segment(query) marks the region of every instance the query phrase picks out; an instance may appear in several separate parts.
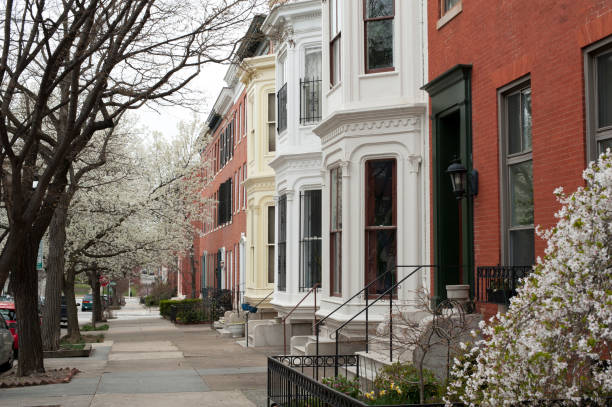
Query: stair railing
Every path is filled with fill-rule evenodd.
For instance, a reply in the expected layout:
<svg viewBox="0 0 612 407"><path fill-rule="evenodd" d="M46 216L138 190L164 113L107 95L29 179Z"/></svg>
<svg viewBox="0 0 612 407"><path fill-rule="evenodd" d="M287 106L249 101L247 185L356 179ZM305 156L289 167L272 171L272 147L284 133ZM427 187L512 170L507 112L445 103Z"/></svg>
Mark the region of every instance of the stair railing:
<svg viewBox="0 0 612 407"><path fill-rule="evenodd" d="M393 319L392 315L393 295L393 291L401 284L420 270L426 267L436 267L434 266L419 265L421 266L395 266L398 267L416 267L416 269L411 272L400 280L387 289L375 299L371 303L367 304L367 293L366 296L366 306L335 330L335 374L337 377L338 366L337 360L339 353L339 331L363 312L365 311L367 316L368 309L377 302L388 295L389 299L389 360L392 361L393 351L392 345L393 333ZM368 352L368 321L366 317L366 352Z"/></svg>
<svg viewBox="0 0 612 407"><path fill-rule="evenodd" d="M316 355L319 356L319 342L320 326L323 322L337 311L346 305L355 298L365 291L366 311L366 328L368 324L368 291L371 286L376 283L391 272L395 272L398 268L409 267L415 267L417 266L405 265L398 265L380 275L373 280L343 303L336 308L331 312L317 322L314 326L315 333L316 339ZM368 329L366 329L366 352L368 351Z"/></svg>
<svg viewBox="0 0 612 407"><path fill-rule="evenodd" d="M246 344L247 349L248 347L249 336L248 333L248 326L249 316L251 312L250 309L246 314L245 330ZM258 302L253 308L257 311L258 306L271 296L274 292L275 291L271 291L268 295Z"/></svg>
<svg viewBox="0 0 612 407"><path fill-rule="evenodd" d="M302 298L290 311L282 320L283 326L284 351L284 355L287 355L286 331L286 321L288 318L309 295L314 292L313 320L313 330L316 323L316 314L317 308L316 294L317 290L320 286L320 283L315 283L313 286Z"/></svg>

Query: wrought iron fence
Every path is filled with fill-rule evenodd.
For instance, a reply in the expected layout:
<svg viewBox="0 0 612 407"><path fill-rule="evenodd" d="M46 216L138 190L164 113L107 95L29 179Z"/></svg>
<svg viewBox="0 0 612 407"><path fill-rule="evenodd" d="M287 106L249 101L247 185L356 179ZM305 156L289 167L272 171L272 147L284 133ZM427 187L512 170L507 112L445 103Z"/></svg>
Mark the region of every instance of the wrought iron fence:
<svg viewBox="0 0 612 407"><path fill-rule="evenodd" d="M341 367L346 377L360 377L360 357L356 355L339 355L301 356L288 355L268 357L268 375L267 398L269 406L312 407L364 407L369 406L365 402L338 391L318 381L314 372L323 370L323 374L318 376L326 377L325 371L332 375L336 368ZM585 400L577 402L569 400L533 400L517 401L510 406L515 407L594 407L599 406L612 407L612 397L608 397L601 401ZM446 403L432 403L428 404L406 404L396 405L396 407L444 407ZM463 407L463 403L453 403L452 407Z"/></svg>
<svg viewBox="0 0 612 407"><path fill-rule="evenodd" d="M280 89L277 94L277 130L279 134L287 128L287 83L285 83Z"/></svg>
<svg viewBox="0 0 612 407"><path fill-rule="evenodd" d="M300 123L303 125L313 124L319 122L321 119L321 79L300 79Z"/></svg>
<svg viewBox="0 0 612 407"><path fill-rule="evenodd" d="M232 310L233 308L234 293L231 290L208 287L202 289L202 306L212 322L224 315L225 311Z"/></svg>
<svg viewBox="0 0 612 407"><path fill-rule="evenodd" d="M508 305L511 297L516 295L516 289L518 288L520 279L528 275L532 271L532 266L481 266L477 267L476 280L476 301Z"/></svg>

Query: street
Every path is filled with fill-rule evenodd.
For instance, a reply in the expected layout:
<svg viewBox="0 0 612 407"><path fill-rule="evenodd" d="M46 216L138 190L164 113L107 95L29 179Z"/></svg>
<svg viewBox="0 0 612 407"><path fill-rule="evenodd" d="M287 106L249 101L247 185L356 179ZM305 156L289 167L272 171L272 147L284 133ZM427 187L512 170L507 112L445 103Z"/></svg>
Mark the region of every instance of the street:
<svg viewBox="0 0 612 407"><path fill-rule="evenodd" d="M45 359L45 368L75 367L82 371L69 383L5 389L0 389L0 406L60 406L67 407L128 405L153 407L170 405L201 406L265 406L266 388L266 356L263 352L244 348L231 339L221 337L207 325L176 326L159 317L157 308L147 309L134 299L129 299L125 307L115 313L116 319L109 321L110 328L103 343L93 344L94 350L89 358L69 358ZM79 312L79 322L86 322L90 312L83 313Z"/></svg>

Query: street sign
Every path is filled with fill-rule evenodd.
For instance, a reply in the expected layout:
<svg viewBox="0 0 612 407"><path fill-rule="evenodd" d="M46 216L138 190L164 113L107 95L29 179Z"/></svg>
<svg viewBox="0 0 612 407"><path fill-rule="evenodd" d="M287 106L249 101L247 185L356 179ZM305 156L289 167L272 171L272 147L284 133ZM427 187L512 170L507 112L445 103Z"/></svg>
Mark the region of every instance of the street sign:
<svg viewBox="0 0 612 407"><path fill-rule="evenodd" d="M37 257L36 269L39 270L43 270L43 241L41 240L39 245Z"/></svg>

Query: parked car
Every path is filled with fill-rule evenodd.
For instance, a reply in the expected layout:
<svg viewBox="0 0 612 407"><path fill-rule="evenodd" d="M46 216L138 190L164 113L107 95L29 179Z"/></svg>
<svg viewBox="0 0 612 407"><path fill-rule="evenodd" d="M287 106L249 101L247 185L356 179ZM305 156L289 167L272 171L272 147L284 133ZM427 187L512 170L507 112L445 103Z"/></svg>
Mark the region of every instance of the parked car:
<svg viewBox="0 0 612 407"><path fill-rule="evenodd" d="M14 345L14 340L10 330L4 318L0 314L0 371L6 371L12 367L15 355L13 347Z"/></svg>
<svg viewBox="0 0 612 407"><path fill-rule="evenodd" d="M67 305L65 296L62 296L61 299L60 321L60 326L63 325L68 325L68 320ZM76 306L77 307L80 305L77 301Z"/></svg>
<svg viewBox="0 0 612 407"><path fill-rule="evenodd" d="M81 311L85 312L86 311L92 311L93 309L93 298L92 294L86 294L83 298L81 306Z"/></svg>
<svg viewBox="0 0 612 407"><path fill-rule="evenodd" d="M18 350L17 320L15 306L14 302L4 301L0 301L0 316L2 316L12 336L13 340L13 346L14 352L16 357Z"/></svg>

